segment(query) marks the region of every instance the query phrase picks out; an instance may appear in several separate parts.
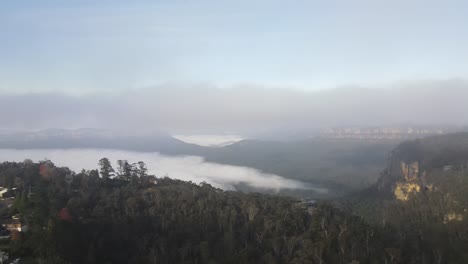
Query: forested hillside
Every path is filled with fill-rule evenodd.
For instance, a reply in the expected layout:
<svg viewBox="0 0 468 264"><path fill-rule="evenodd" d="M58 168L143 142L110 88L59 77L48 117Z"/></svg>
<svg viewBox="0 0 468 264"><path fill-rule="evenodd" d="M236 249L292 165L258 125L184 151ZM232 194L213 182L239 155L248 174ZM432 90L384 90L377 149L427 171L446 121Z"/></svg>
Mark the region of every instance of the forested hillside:
<svg viewBox="0 0 468 264"><path fill-rule="evenodd" d="M370 186L377 181L380 171L384 168L388 153L402 140L398 139L377 139L373 140L312 138L288 141L245 140L223 147L204 147L186 143L165 134L157 134L150 136L127 136L115 135L108 131L83 129L79 130L47 130L38 132L7 135L0 135L0 148L29 149L70 149L81 148L126 150L141 152L158 152L165 155L193 155L203 157L205 161L253 168L268 173L276 174L289 179L297 180L330 190L324 194L312 191L283 192L290 196L314 198L332 198L360 190ZM245 191L253 191L243 186L236 186L236 188Z"/></svg>
<svg viewBox="0 0 468 264"><path fill-rule="evenodd" d="M468 132L448 135L431 137L402 143L392 152L392 156L378 183L373 187L343 200L355 213L380 226L390 226L396 230L398 243L414 253L415 258L421 263L468 263L468 136Z"/></svg>
<svg viewBox="0 0 468 264"><path fill-rule="evenodd" d="M222 148L205 150L201 155L209 161L255 168L265 172L277 174L289 178L307 182L330 189L327 198L334 198L342 195L369 187L378 180L380 171L384 168L389 152L401 141L397 140L372 140L338 139L310 139L288 142L282 142L251 140L242 141ZM325 198L319 196L315 195L319 198Z"/></svg>
<svg viewBox="0 0 468 264"><path fill-rule="evenodd" d="M23 263L428 263L466 263L468 248L468 172L466 159L468 151L468 134L456 134L406 142L396 148L380 179L373 187L342 199L333 206L326 202L310 203L284 197L261 194L224 191L205 184L197 184L148 175L144 162L133 163L123 160L117 162L118 166L114 171L109 160L104 158L99 161L100 170L73 172L66 168L58 168L51 161L14 163L6 162L0 164L0 184L6 188L2 202L1 214L4 227L14 219L21 221L21 232L11 231L8 240L2 240L0 246L13 257L19 257Z"/></svg>
<svg viewBox="0 0 468 264"><path fill-rule="evenodd" d="M341 212L325 204L310 207L298 201L283 197L222 191L205 184L200 185L164 178L155 179L145 174L144 163L134 166L122 160L115 177L106 159L101 159L101 178L96 171L83 171L76 174L65 168L57 168L49 161L38 164L29 162L21 163L3 163L0 167L0 181L10 187L17 187L17 194L12 207L2 209L3 218L19 214L22 222L27 228L10 242L10 253L32 263L349 263L356 260L362 263L383 263L393 258L385 250L392 247L392 241L384 238L382 232L364 223L358 218Z"/></svg>

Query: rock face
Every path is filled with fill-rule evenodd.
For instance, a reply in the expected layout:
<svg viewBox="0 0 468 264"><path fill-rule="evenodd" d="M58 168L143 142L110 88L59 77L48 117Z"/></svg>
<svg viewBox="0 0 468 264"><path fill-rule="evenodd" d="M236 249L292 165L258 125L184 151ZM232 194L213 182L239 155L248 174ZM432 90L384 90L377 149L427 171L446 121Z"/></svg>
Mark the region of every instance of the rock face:
<svg viewBox="0 0 468 264"><path fill-rule="evenodd" d="M391 194L392 197L402 201L407 201L409 198L411 193L419 192L423 189L424 183L424 177L425 173L420 171L421 170L419 161L410 161L404 160L396 153L392 153L387 169L384 171L378 183L378 189L383 192Z"/></svg>
<svg viewBox="0 0 468 264"><path fill-rule="evenodd" d="M369 215L383 223L401 227L405 232L414 227L414 235L438 243L445 236L447 240L443 244L453 239L457 240L460 233L467 234L468 208L468 167L464 165L468 163L468 133L460 133L440 136L403 142L391 152L386 168L376 186L371 193L382 202L376 204L373 208L377 213L370 212ZM452 263L447 260L438 263Z"/></svg>
<svg viewBox="0 0 468 264"><path fill-rule="evenodd" d="M426 192L432 192L440 190L440 187L447 185L447 181L451 179L452 185L456 185L458 180L445 178L448 175L465 175L465 165L468 160L468 133L456 133L403 142L396 148L392 152L387 167L379 181L377 187L381 192L401 201L406 201L410 198L411 193ZM446 215L446 221L457 221L458 217L451 215ZM435 184L434 174L438 176L439 181ZM445 190L446 193L451 190Z"/></svg>
<svg viewBox="0 0 468 264"><path fill-rule="evenodd" d="M419 175L419 163L418 161L412 162L408 164L402 161L400 163L400 168L401 166L402 173L406 181L414 181L418 179Z"/></svg>
<svg viewBox="0 0 468 264"><path fill-rule="evenodd" d="M407 201L412 193L417 193L425 189L426 185L425 176L426 174L419 160L419 154L413 155L412 148L408 149L405 145L401 145L392 152L386 169L378 182L378 187L380 191L387 193L394 198L401 201Z"/></svg>
<svg viewBox="0 0 468 264"><path fill-rule="evenodd" d="M418 183L412 182L397 182L395 186L394 191L395 198L402 201L406 201L409 199L409 195L414 192L420 192L421 188L421 187Z"/></svg>
<svg viewBox="0 0 468 264"><path fill-rule="evenodd" d="M401 161L400 162L401 173L403 177L403 181L397 182L395 184L393 192L396 199L406 201L409 199L409 195L413 192L420 192L421 188L419 177L419 161L408 163Z"/></svg>
<svg viewBox="0 0 468 264"><path fill-rule="evenodd" d="M458 213L453 212L447 213L449 214L444 215L444 223L446 224L453 221L463 221L463 215Z"/></svg>

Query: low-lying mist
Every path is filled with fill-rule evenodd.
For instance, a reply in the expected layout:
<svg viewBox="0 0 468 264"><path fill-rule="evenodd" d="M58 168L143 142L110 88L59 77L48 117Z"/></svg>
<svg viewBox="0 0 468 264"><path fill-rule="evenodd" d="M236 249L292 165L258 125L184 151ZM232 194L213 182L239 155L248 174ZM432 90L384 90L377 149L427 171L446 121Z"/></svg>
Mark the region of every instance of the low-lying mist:
<svg viewBox="0 0 468 264"><path fill-rule="evenodd" d="M288 179L277 175L264 173L254 169L246 167L217 164L217 163L206 162L202 157L194 156L167 156L156 153L147 153L111 150L91 149L74 149L66 150L56 149L22 150L0 149L0 161L15 161L20 162L26 159L31 159L36 162L41 160L48 159L52 161L57 166L69 167L73 171L78 172L84 169L89 170L94 169L98 169L98 160L106 156L111 162L115 169L117 160L127 160L131 162L143 161L147 164L149 173L160 177L167 176L171 178L194 182L195 183L207 182L215 187L227 190L235 190L235 186L239 184L243 184L255 189L274 190L278 191L282 189L309 189L323 193L328 191L322 188L318 188L302 182Z"/></svg>
<svg viewBox="0 0 468 264"><path fill-rule="evenodd" d="M246 139L241 136L235 135L220 135L210 134L208 135L173 135L174 138L178 139L187 143L194 144L202 146L211 147L219 147L229 145L240 141Z"/></svg>

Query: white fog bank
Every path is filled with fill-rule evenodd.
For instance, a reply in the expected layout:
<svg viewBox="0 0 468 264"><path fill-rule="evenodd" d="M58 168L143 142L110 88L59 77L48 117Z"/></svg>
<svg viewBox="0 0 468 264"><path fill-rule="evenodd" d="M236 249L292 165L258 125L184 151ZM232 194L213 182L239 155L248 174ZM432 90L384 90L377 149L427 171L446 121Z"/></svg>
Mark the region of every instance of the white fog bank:
<svg viewBox="0 0 468 264"><path fill-rule="evenodd" d="M197 183L206 182L216 187L228 190L234 190L234 185L242 183L254 188L279 190L282 189L311 189L321 192L327 192L327 189L316 188L300 181L290 180L280 176L272 174L263 173L255 169L244 167L218 164L205 161L202 157L194 156L167 156L156 153L149 153L95 149L69 149L71 150L53 149L18 150L6 149L0 149L0 161L15 161L20 162L26 159L31 159L36 162L45 159L49 159L57 166L69 167L73 171L78 172L84 169L89 170L98 168L98 160L104 157L108 158L116 169L116 160L127 160L131 162L143 161L147 164L149 173L160 177L167 176L171 178Z"/></svg>
<svg viewBox="0 0 468 264"><path fill-rule="evenodd" d="M178 139L187 143L194 144L201 146L210 147L220 147L230 145L243 140L245 139L244 137L237 135L215 135L211 134L213 135L173 135L174 138Z"/></svg>

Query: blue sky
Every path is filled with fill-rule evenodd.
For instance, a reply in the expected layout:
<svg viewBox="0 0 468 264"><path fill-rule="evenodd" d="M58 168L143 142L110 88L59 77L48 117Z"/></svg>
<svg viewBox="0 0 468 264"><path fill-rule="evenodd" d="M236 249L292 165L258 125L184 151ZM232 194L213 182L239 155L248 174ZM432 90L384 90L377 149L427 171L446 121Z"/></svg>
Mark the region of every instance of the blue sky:
<svg viewBox="0 0 468 264"><path fill-rule="evenodd" d="M79 93L124 90L170 82L183 84L206 83L223 87L246 84L270 87L288 87L306 90L315 90L350 85L379 85L405 80L416 80L466 78L468 71L468 2L444 0L436 1L397 0L289 1L244 0L228 1L177 1L79 1L69 0L15 1L2 1L0 8L0 93L59 91L65 93Z"/></svg>

